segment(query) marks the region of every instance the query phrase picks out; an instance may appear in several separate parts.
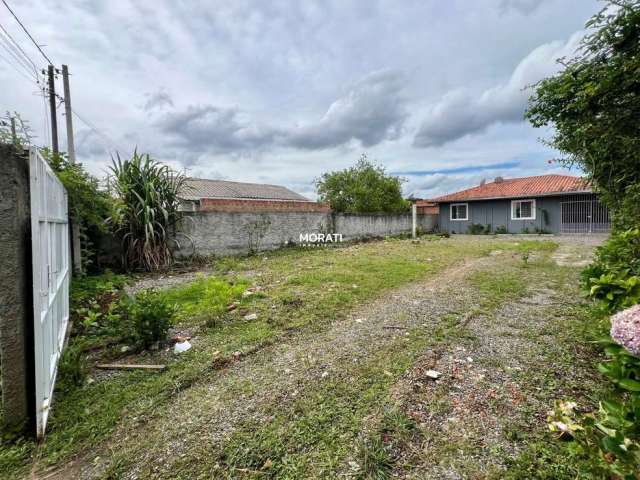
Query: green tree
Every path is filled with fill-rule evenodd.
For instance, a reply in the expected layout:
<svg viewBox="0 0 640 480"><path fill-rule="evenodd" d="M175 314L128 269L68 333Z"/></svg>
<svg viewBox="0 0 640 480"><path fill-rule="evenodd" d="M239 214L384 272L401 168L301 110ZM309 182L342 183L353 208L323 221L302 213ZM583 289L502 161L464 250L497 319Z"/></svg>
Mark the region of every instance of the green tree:
<svg viewBox="0 0 640 480"><path fill-rule="evenodd" d="M548 143L566 155L560 161L566 165L576 165L582 168L613 212L615 225L619 230L640 224L640 109L640 0L613 0L586 24L589 30L574 58L561 61L563 68L559 73L538 83L530 100L526 116L535 127L553 126L554 132Z"/></svg>
<svg viewBox="0 0 640 480"><path fill-rule="evenodd" d="M400 213L408 211L410 203L402 197L401 185L404 179L386 174L384 168L369 161L364 153L354 166L343 170L324 173L316 182L316 189L320 201L329 204L333 211L344 213Z"/></svg>
<svg viewBox="0 0 640 480"><path fill-rule="evenodd" d="M71 163L66 153L53 154L48 148L42 148L41 153L66 189L67 193L69 212L71 218L80 228L82 263L82 269L85 274L94 262L97 253L96 249L102 236L110 233L110 226L107 221L112 213L113 200L105 190L100 187L99 180L88 172L81 163Z"/></svg>

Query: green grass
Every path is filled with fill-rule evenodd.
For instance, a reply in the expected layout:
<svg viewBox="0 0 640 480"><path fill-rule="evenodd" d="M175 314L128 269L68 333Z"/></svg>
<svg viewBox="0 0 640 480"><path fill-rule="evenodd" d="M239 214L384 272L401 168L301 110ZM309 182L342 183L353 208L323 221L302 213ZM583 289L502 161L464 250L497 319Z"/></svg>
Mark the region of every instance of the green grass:
<svg viewBox="0 0 640 480"><path fill-rule="evenodd" d="M161 296L169 303L177 305L179 309L179 321L185 324L191 323L198 320L202 317L211 318L222 315L226 310L227 305L240 299L242 294L247 288L248 282L242 279L231 282L227 280L215 277L205 278L202 274L193 282L184 286L180 286L161 292Z"/></svg>
<svg viewBox="0 0 640 480"><path fill-rule="evenodd" d="M217 374L216 357L221 365L237 351L249 353L277 341L294 330L323 331L336 319L343 318L356 306L367 302L386 291L429 276L434 276L444 269L466 259L486 255L497 249L519 252L554 249L552 242L503 242L425 238L420 244L394 239L334 249L291 249L245 258L230 258L217 261L214 267L217 275L166 291L163 296L180 307L181 326L195 329L197 340L192 350L176 358L161 357L170 366L165 373L125 372L79 387L56 392L47 435L38 452L40 466L57 464L100 445L119 427L134 428L136 418L155 411L178 393ZM352 436L359 430L362 417L385 392L391 380L373 362L371 379L364 383L319 386L317 394L301 399L296 411L309 412L292 422L282 414L263 440L256 438L257 446L275 435L286 444L280 448L294 448L285 438L300 439L315 421L329 426L323 441L332 446L322 458L307 460L304 452L290 457L291 462L318 461L330 468L335 468L335 461L351 449L340 440L344 431ZM0 474L14 479L27 471L35 445L28 441L14 443L6 441L0 447ZM404 353L393 351L396 376L408 365L411 355L402 360ZM254 468L267 460L259 448L253 456L242 461ZM263 293L241 298L242 290L254 284L264 288ZM109 288L118 289L127 279L113 276L104 280ZM228 458L239 458L241 440L227 447ZM238 301L240 313L226 314L226 306L232 301ZM242 312L259 314L257 321L243 321ZM95 291L95 285L84 286L83 299ZM144 354L141 361L153 362L158 354ZM338 420L345 423L338 431L328 425ZM507 296L512 288L505 284L500 295ZM290 465L282 464L283 472L296 470ZM449 328L445 328L437 338L445 338ZM351 403L356 396L363 408ZM312 440L300 444L311 448Z"/></svg>

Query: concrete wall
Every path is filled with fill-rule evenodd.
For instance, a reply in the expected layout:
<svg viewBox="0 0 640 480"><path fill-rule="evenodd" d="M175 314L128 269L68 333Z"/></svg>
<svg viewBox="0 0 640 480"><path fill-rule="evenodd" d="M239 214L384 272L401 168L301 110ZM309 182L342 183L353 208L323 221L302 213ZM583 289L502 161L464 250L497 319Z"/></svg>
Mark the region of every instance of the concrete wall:
<svg viewBox="0 0 640 480"><path fill-rule="evenodd" d="M324 209L320 211L257 211L253 212L225 211L210 211L186 212L180 230L185 236L177 236L182 248L177 254L188 255L194 253L202 255L229 255L246 253L252 250L260 251L280 248L290 244L300 244L300 234L313 233L341 233L344 241L370 237L380 237L411 232L411 215L365 215L333 214ZM423 231L431 231L437 226L437 217L432 215L418 215L418 224Z"/></svg>
<svg viewBox="0 0 640 480"><path fill-rule="evenodd" d="M330 214L319 212L263 212L259 213L243 212L199 212L185 214L180 230L194 242L195 252L190 251L188 239L183 240L182 254L196 253L202 255L229 255L246 253L252 250L269 250L285 246L290 242L299 243L299 233L328 232L330 228Z"/></svg>
<svg viewBox="0 0 640 480"><path fill-rule="evenodd" d="M0 373L4 422L13 427L23 427L29 416L31 404L30 396L33 366L32 349L27 348L32 342L32 333L31 256L28 156L15 153L13 148L6 145L0 145L0 225Z"/></svg>
<svg viewBox="0 0 640 480"><path fill-rule="evenodd" d="M336 233L342 233L344 240L350 240L371 237L382 237L390 235L397 235L411 232L412 228L412 219L411 214L399 214L395 215L381 214L373 214L369 215L359 214L333 214L334 224L333 231ZM423 231L428 232L433 231L437 223L437 216L431 215L418 215L418 225Z"/></svg>
<svg viewBox="0 0 640 480"><path fill-rule="evenodd" d="M440 215L439 226L440 230L455 233L467 233L469 228L472 224L491 225L491 230L495 231L497 227L504 226L509 233L521 233L526 229L533 233L537 229L542 229L551 233L559 233L561 225L561 210L560 203L569 200L574 200L581 197L580 195L566 196L528 197L536 199L536 220L511 220L511 199L461 202L468 204L468 221L450 220L450 203L441 203L440 208ZM591 198L592 194L586 194L585 198Z"/></svg>

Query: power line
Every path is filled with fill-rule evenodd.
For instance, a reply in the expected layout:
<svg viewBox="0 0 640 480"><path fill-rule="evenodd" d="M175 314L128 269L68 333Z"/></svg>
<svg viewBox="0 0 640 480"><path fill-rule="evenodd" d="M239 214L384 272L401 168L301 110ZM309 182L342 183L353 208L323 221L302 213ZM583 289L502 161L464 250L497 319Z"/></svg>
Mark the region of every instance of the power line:
<svg viewBox="0 0 640 480"><path fill-rule="evenodd" d="M38 69L35 64L29 56L20 46L11 35L4 27L1 23L0 28L4 33L5 36L9 38L10 41L14 46L30 64L37 76Z"/></svg>
<svg viewBox="0 0 640 480"><path fill-rule="evenodd" d="M35 40L17 16L10 7L6 1L7 0L2 0L3 3L8 10L22 28L32 42L47 61L51 66L54 63L50 59L44 52L39 44Z"/></svg>
<svg viewBox="0 0 640 480"><path fill-rule="evenodd" d="M10 40L9 41L0 35L0 36L10 48L4 47L18 62L20 66L27 67L24 62L28 61L34 68L36 83L42 88L43 94L43 102L45 113L45 131L48 137L48 129L47 106L46 98L47 93L44 84L40 85L39 77L34 63L30 58L4 28L0 24L0 28ZM81 116L74 110L72 110L73 115L105 141L111 150L116 150L127 151L118 146L109 136L96 127L90 122ZM1 1L14 18L28 37L48 63L49 65L53 65L53 61L45 53L9 5L6 0ZM13 51L17 48L23 57ZM60 95L55 96L62 101L64 100ZM112 148L114 146L117 148Z"/></svg>
<svg viewBox="0 0 640 480"><path fill-rule="evenodd" d="M9 56L15 63L12 63L7 60L6 61L16 68L21 67L23 72L24 72L31 77L31 80L37 82L38 78L36 73L31 70L31 67L17 49L13 46L11 42L2 35L2 32L0 32L0 46L7 52Z"/></svg>
<svg viewBox="0 0 640 480"><path fill-rule="evenodd" d="M72 113L86 126L95 133L102 138L105 145L109 147L107 150L126 152L126 149L121 148L114 140L105 133L96 127L90 122L81 116L74 110L72 108Z"/></svg>
<svg viewBox="0 0 640 480"><path fill-rule="evenodd" d="M15 71L28 81L30 82L34 81L34 79L26 74L25 75L24 71L18 68L15 63L13 63L6 57L1 54L0 55L0 59L4 60L7 64L15 69Z"/></svg>

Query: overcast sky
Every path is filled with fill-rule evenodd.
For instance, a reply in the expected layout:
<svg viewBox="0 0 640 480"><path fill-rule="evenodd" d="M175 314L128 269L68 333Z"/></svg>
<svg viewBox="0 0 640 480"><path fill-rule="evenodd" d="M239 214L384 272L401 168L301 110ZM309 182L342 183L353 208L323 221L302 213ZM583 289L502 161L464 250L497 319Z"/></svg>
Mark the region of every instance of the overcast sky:
<svg viewBox="0 0 640 480"><path fill-rule="evenodd" d="M117 149L127 156L135 147L198 177L281 184L313 198L313 180L324 171L350 167L363 152L392 172L406 177L405 193L426 198L477 184L483 178L524 176L563 171L547 161L558 155L537 140L550 132L531 128L522 118L529 92L524 87L557 70L556 58L573 54L587 19L603 6L595 0L472 0L251 1L71 0L59 1L7 0L55 64L69 64L74 110L104 133L101 137L74 118L78 158L93 172L102 176L110 162L110 151ZM37 144L46 144L43 102L35 87L6 62L8 53L0 48L0 108L20 112L38 134ZM0 4L0 22L39 66L45 62L10 15ZM61 144L65 145L64 116L59 116Z"/></svg>

